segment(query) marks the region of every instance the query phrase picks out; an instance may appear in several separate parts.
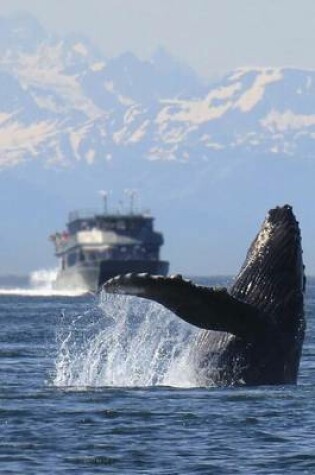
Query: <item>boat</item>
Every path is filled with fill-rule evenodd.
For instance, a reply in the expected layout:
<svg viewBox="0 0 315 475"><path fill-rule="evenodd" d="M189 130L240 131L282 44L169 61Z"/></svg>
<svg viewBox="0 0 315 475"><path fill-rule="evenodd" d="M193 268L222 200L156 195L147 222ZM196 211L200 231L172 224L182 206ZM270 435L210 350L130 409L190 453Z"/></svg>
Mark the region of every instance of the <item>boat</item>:
<svg viewBox="0 0 315 475"><path fill-rule="evenodd" d="M59 260L60 264L56 279L53 285L55 290L79 290L96 292L106 280L120 274L133 273L145 273L167 275L169 267L169 262L160 259L160 249L164 242L163 234L154 230L154 218L147 212L139 212L134 210L132 206L128 211L109 212L105 203L104 211L100 212L82 211L74 211L70 213L65 231L55 233L50 237L55 247L55 254Z"/></svg>

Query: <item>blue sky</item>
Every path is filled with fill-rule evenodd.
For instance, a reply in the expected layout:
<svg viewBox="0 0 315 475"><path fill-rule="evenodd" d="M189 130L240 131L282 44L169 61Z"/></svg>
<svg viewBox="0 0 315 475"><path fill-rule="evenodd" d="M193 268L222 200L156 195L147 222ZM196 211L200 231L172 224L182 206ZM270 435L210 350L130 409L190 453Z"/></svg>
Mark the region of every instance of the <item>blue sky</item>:
<svg viewBox="0 0 315 475"><path fill-rule="evenodd" d="M189 64L206 77L243 65L277 65L294 66L306 68L314 67L313 45L315 44L315 0L214 0L31 0L0 0L0 14L5 15L21 10L28 11L36 15L46 28L61 33L74 31L88 34L110 57L130 49L141 58L148 58L158 46L163 46L172 53Z"/></svg>

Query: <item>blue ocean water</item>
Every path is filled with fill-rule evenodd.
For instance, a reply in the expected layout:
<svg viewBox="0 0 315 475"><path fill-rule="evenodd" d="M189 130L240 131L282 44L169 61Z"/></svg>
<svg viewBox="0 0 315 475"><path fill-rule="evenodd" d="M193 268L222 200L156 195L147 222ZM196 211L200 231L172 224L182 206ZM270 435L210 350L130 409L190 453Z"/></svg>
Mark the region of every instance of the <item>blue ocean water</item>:
<svg viewBox="0 0 315 475"><path fill-rule="evenodd" d="M197 388L190 362L189 344L196 331L155 304L140 302L134 299L107 297L103 295L73 297L24 291L2 292L0 302L0 474L11 474L105 473L114 474L315 474L315 413L315 279L309 279L306 300L308 324L298 386L243 388Z"/></svg>

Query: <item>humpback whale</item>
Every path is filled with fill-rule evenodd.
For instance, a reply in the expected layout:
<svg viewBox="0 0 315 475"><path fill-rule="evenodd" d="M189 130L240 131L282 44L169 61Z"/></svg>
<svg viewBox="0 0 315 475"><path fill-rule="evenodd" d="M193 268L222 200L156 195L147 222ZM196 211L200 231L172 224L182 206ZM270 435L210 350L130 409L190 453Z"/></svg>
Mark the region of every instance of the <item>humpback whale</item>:
<svg viewBox="0 0 315 475"><path fill-rule="evenodd" d="M194 284L178 275L167 277L138 274L121 275L108 280L103 287L106 292L133 295L158 302L187 322L200 328L193 344L192 359L201 385L263 385L292 384L296 383L304 336L305 322L303 302L305 279L299 225L290 205L270 209L260 231L250 246L244 263L229 289L221 288L212 288Z"/></svg>

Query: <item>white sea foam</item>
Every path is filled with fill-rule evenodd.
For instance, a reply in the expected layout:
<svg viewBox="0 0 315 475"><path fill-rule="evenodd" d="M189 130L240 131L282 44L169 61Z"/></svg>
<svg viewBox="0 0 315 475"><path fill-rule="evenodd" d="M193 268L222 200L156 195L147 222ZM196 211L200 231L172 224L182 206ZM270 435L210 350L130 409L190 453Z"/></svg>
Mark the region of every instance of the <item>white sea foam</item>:
<svg viewBox="0 0 315 475"><path fill-rule="evenodd" d="M55 269L45 269L37 270L31 273L29 277L29 283L24 287L4 287L0 288L0 295L42 296L75 296L80 295L87 292L79 289L74 290L70 290L66 289L56 290L52 287L56 277L58 270L57 268Z"/></svg>
<svg viewBox="0 0 315 475"><path fill-rule="evenodd" d="M131 297L108 295L102 292L99 305L82 315L71 317L64 315L60 324L57 339L59 343L53 384L60 387L77 388L109 386L120 387L139 387L160 385L179 387L196 387L197 383L192 363L192 350L196 330L183 322L157 303Z"/></svg>

